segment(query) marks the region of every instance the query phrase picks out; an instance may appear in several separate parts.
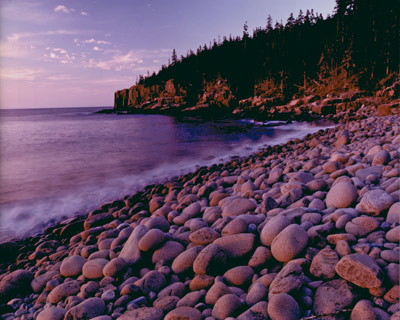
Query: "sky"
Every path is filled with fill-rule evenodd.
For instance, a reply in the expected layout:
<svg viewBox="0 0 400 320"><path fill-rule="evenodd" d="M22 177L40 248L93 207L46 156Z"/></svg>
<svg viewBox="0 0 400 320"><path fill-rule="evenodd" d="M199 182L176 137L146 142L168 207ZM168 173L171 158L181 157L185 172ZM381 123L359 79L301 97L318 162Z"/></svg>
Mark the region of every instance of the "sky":
<svg viewBox="0 0 400 320"><path fill-rule="evenodd" d="M176 49L178 56L185 55L190 48L194 51L200 46L220 37L242 35L244 24L247 20L250 31L260 26L265 27L268 15L272 15L273 21L286 21L290 13L298 14L299 10L313 9L324 16L333 12L336 0L151 0L34 0L0 0L0 108L37 108L103 106L113 106L114 91L133 86L139 75L159 70L171 58L173 49Z"/></svg>

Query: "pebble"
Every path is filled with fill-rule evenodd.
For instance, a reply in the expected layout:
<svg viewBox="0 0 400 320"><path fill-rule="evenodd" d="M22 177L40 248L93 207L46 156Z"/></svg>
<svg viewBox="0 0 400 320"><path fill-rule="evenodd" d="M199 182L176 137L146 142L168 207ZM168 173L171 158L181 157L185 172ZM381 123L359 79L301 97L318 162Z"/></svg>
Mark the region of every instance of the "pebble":
<svg viewBox="0 0 400 320"><path fill-rule="evenodd" d="M359 300L353 308L350 317L351 320L367 320L371 319L372 320L376 319L376 316L372 302L371 302L367 300Z"/></svg>
<svg viewBox="0 0 400 320"><path fill-rule="evenodd" d="M240 310L241 306L241 302L239 298L234 294L227 294L218 299L214 306L212 311L212 315L215 319L222 320L226 319L229 317L233 317L237 315L238 310Z"/></svg>
<svg viewBox="0 0 400 320"><path fill-rule="evenodd" d="M349 207L354 203L357 198L357 190L354 185L348 182L340 182L333 186L329 191L326 198L325 202L327 207L340 208L345 208Z"/></svg>
<svg viewBox="0 0 400 320"><path fill-rule="evenodd" d="M50 303L54 304L58 302L64 298L74 295L80 291L80 285L78 281L77 280L73 280L71 281L65 282L55 287L49 294L47 298L47 302Z"/></svg>
<svg viewBox="0 0 400 320"><path fill-rule="evenodd" d="M242 286L250 283L254 273L253 269L247 266L237 266L225 272L223 276L226 281L230 284L236 286Z"/></svg>
<svg viewBox="0 0 400 320"><path fill-rule="evenodd" d="M159 229L151 229L139 240L138 245L139 249L142 251L148 251L156 249L156 248L161 246L164 242L166 238L165 233L163 232Z"/></svg>
<svg viewBox="0 0 400 320"><path fill-rule="evenodd" d="M290 225L290 221L287 217L282 215L278 215L278 216L272 218L266 223L261 231L260 236L260 240L263 245L267 246L271 246L272 242L277 235L284 229L288 226Z"/></svg>
<svg viewBox="0 0 400 320"><path fill-rule="evenodd" d="M230 201L223 206L222 212L222 216L226 217L229 216L237 216L243 214L256 208L256 204L252 201L246 198L237 198Z"/></svg>
<svg viewBox="0 0 400 320"><path fill-rule="evenodd" d="M281 262L287 262L291 260L297 256L306 246L309 238L307 232L300 226L296 224L291 224L284 229L276 236L272 242L271 247L271 253L275 259Z"/></svg>
<svg viewBox="0 0 400 320"><path fill-rule="evenodd" d="M338 261L338 256L336 252L329 247L323 249L314 257L310 266L310 272L314 277L324 279L331 279L335 277L336 273L335 268Z"/></svg>
<svg viewBox="0 0 400 320"><path fill-rule="evenodd" d="M66 310L62 308L54 307L49 307L40 312L37 317L36 320L60 320L64 319L64 316L66 312Z"/></svg>
<svg viewBox="0 0 400 320"><path fill-rule="evenodd" d="M300 309L298 304L295 299L291 296L285 293L281 293L273 296L268 303L268 314L271 320L296 320L300 319Z"/></svg>
<svg viewBox="0 0 400 320"><path fill-rule="evenodd" d="M83 265L87 262L87 259L79 255L74 255L64 259L60 267L60 273L65 277L75 277L81 274L82 272Z"/></svg>
<svg viewBox="0 0 400 320"><path fill-rule="evenodd" d="M180 307L171 311L165 316L164 320L180 320L184 319L197 320L201 320L202 318L200 311L194 308L188 307Z"/></svg>
<svg viewBox="0 0 400 320"><path fill-rule="evenodd" d="M103 269L109 262L108 260L101 258L97 258L99 259L88 260L83 266L82 270L82 274L85 278L90 279L98 279L103 277Z"/></svg>
<svg viewBox="0 0 400 320"><path fill-rule="evenodd" d="M65 320L91 319L98 316L102 315L105 310L105 304L103 300L99 298L88 298L82 302L68 310L68 311L65 315Z"/></svg>

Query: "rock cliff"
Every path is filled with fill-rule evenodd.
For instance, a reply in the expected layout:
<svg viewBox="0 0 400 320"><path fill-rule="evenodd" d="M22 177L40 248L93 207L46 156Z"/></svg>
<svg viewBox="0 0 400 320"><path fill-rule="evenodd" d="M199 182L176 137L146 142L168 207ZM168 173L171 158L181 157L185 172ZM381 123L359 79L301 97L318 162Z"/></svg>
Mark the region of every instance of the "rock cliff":
<svg viewBox="0 0 400 320"><path fill-rule="evenodd" d="M378 92L373 96L367 96L366 93L355 89L351 90L319 94L316 92L288 100L279 93L279 86L267 81L256 84L254 88L254 96L241 100L236 97L229 84L225 79L218 78L212 81L204 82L203 88L200 93L191 93L171 79L162 84L149 86L140 84L115 92L115 98L114 111L118 112L139 113L153 113L177 115L206 115L215 117L221 115L241 117L250 117L262 119L295 120L310 120L322 118L347 121L352 119L360 108L375 106L367 109L369 113L383 115L398 114L400 103L398 82Z"/></svg>

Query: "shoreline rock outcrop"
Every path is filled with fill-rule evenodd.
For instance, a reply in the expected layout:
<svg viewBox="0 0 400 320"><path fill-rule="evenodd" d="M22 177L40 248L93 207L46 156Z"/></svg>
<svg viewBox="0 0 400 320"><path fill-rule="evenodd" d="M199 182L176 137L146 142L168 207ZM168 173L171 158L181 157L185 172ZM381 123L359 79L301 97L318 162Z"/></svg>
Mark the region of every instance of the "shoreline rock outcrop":
<svg viewBox="0 0 400 320"><path fill-rule="evenodd" d="M49 227L43 234L10 243L16 253L0 262L0 319L184 319L301 319L310 317L328 319L400 319L399 299L400 135L399 116L376 117L371 116L307 135L304 140L293 140L283 145L269 146L248 157L236 158L228 162L199 168L193 173L173 178L161 184L151 185L134 195L105 204L89 214Z"/></svg>

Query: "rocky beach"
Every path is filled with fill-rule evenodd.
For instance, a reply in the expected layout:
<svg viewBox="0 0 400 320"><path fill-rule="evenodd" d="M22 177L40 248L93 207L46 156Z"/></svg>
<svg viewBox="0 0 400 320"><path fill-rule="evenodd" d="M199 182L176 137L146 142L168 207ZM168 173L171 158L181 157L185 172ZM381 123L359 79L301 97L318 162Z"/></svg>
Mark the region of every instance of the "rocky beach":
<svg viewBox="0 0 400 320"><path fill-rule="evenodd" d="M200 319L276 320L297 319L400 319L399 297L400 141L399 115L380 116L383 108L367 104L336 117L338 125L281 145L268 147L248 157L235 158L228 162L200 168L191 174L172 178L161 184L148 186L138 193L103 205L85 216L79 216L52 226L40 235L0 244L0 301L1 319L98 319L141 319L145 320ZM389 114L399 112L395 104L384 111Z"/></svg>

